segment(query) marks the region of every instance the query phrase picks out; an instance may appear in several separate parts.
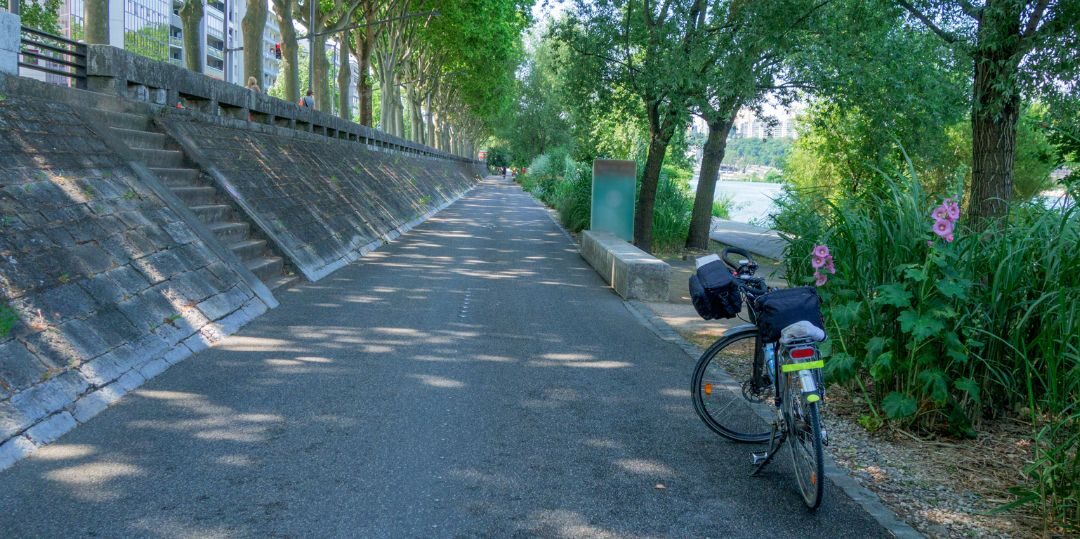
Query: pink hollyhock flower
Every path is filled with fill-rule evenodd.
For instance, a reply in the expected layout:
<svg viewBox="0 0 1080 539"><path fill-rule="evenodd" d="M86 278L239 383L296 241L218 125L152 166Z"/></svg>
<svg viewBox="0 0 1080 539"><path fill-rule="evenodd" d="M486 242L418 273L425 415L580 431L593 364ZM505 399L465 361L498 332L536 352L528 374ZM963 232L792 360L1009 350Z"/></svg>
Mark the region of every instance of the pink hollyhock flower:
<svg viewBox="0 0 1080 539"><path fill-rule="evenodd" d="M933 247L933 241L931 240L927 240L927 242L926 242L928 247Z"/></svg>
<svg viewBox="0 0 1080 539"><path fill-rule="evenodd" d="M932 218L936 220L942 220L949 219L948 208L944 203L934 209L931 214Z"/></svg>
<svg viewBox="0 0 1080 539"><path fill-rule="evenodd" d="M826 265L826 259L818 256L813 256L811 264L814 269L820 269Z"/></svg>
<svg viewBox="0 0 1080 539"><path fill-rule="evenodd" d="M947 205L947 214L950 220L955 221L959 219L960 215L960 208L958 204L950 201Z"/></svg>
<svg viewBox="0 0 1080 539"><path fill-rule="evenodd" d="M945 236L945 240L948 242L950 242L954 241L954 235L951 233Z"/></svg>
<svg viewBox="0 0 1080 539"><path fill-rule="evenodd" d="M952 234L954 226L951 220L945 219L937 219L933 226L933 232L939 236L944 238Z"/></svg>
<svg viewBox="0 0 1080 539"><path fill-rule="evenodd" d="M832 257L830 257L827 261L826 268L831 274L835 274L836 272L835 266Z"/></svg>
<svg viewBox="0 0 1080 539"><path fill-rule="evenodd" d="M815 271L814 275L815 281L815 285L819 287L825 285L828 279L827 276L819 272Z"/></svg>
<svg viewBox="0 0 1080 539"><path fill-rule="evenodd" d="M813 249L813 256L824 259L824 258L828 257L830 253L828 247L823 244L821 245L816 245Z"/></svg>

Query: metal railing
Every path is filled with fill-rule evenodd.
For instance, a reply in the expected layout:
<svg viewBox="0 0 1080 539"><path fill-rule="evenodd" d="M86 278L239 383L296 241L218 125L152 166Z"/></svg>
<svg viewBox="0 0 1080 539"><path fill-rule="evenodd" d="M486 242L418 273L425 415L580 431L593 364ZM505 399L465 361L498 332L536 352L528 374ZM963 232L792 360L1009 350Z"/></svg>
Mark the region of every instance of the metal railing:
<svg viewBox="0 0 1080 539"><path fill-rule="evenodd" d="M24 26L21 28L20 45L20 55L18 63L20 69L38 72L60 78L69 85L82 89L86 89L86 73L87 57L85 45L68 39ZM46 82L59 82L51 79L46 75Z"/></svg>

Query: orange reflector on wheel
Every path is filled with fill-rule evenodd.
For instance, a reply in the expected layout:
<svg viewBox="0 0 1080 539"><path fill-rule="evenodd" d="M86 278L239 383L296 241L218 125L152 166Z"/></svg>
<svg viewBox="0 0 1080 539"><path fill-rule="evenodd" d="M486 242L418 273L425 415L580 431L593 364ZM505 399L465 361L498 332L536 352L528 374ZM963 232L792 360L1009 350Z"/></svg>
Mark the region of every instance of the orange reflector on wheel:
<svg viewBox="0 0 1080 539"><path fill-rule="evenodd" d="M704 393L707 395L711 395L712 390L712 386L711 383L706 383L704 386Z"/></svg>
<svg viewBox="0 0 1080 539"><path fill-rule="evenodd" d="M798 348L790 351L790 357L794 359L803 359L810 358L814 356L814 348Z"/></svg>
<svg viewBox="0 0 1080 539"><path fill-rule="evenodd" d="M817 482L817 477L816 473L812 473L810 477L810 479L811 485L816 486Z"/></svg>

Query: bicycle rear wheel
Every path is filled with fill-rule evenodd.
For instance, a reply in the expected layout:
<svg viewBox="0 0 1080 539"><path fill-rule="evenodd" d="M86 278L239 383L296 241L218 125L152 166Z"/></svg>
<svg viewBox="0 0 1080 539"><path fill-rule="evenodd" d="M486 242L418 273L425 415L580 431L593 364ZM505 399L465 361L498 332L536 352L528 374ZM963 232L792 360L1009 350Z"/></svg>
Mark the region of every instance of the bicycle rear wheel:
<svg viewBox="0 0 1080 539"><path fill-rule="evenodd" d="M751 379L754 359L758 349L757 329L751 327L729 333L708 348L703 354L696 365L692 380L691 394L695 411L705 424L716 433L733 441L751 443L767 442L771 434L771 425L762 417L769 417L769 404L765 402L755 402L747 399L741 385ZM755 406L762 409L755 412ZM765 409L765 415L760 414Z"/></svg>
<svg viewBox="0 0 1080 539"><path fill-rule="evenodd" d="M816 509L820 506L823 494L824 474L824 465L820 417L817 402L809 402L803 392L800 376L797 371L783 374L785 420L790 448L793 460L793 466L804 503L811 509ZM809 394L815 397L819 394L815 391Z"/></svg>

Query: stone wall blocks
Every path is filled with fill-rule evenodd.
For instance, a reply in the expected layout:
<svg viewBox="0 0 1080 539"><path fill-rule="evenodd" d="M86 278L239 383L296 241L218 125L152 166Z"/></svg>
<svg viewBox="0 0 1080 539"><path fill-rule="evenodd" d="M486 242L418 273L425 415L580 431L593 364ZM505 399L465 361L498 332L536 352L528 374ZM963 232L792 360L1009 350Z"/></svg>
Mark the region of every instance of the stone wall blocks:
<svg viewBox="0 0 1080 539"><path fill-rule="evenodd" d="M168 280L174 276L189 270L187 264L170 251L161 251L133 261L132 265L142 273L150 283L156 284Z"/></svg>
<svg viewBox="0 0 1080 539"><path fill-rule="evenodd" d="M199 332L186 339L182 343L182 345L189 350L192 355L197 354L209 348L213 342L204 333L204 331L209 325L204 325ZM167 355L166 358L171 357Z"/></svg>
<svg viewBox="0 0 1080 539"><path fill-rule="evenodd" d="M36 422L46 416L62 409L75 401L77 397L86 391L89 387L86 381L76 371L68 371L33 387L16 394L10 401L24 416L32 422Z"/></svg>
<svg viewBox="0 0 1080 539"><path fill-rule="evenodd" d="M18 340L10 340L0 345L0 378L7 387L13 390L20 390L38 382L47 371L47 367Z"/></svg>
<svg viewBox="0 0 1080 539"><path fill-rule="evenodd" d="M178 244L189 244L198 240L198 236L193 232L189 226L181 221L174 221L163 226L164 231Z"/></svg>
<svg viewBox="0 0 1080 539"><path fill-rule="evenodd" d="M115 282L127 296L133 296L149 288L150 284L141 273L132 267L124 265L109 271L104 274Z"/></svg>
<svg viewBox="0 0 1080 539"><path fill-rule="evenodd" d="M59 320L67 319L84 316L100 308L100 304L82 288L77 283L68 283L47 290L39 294L37 302L40 309L47 313L60 313ZM66 268L58 268L62 271Z"/></svg>
<svg viewBox="0 0 1080 539"><path fill-rule="evenodd" d="M7 441L0 445L0 471L10 467L16 462L24 458L34 451L36 447L30 440L22 436L18 436Z"/></svg>
<svg viewBox="0 0 1080 539"><path fill-rule="evenodd" d="M164 357L155 359L138 369L138 373L146 380L149 380L159 375L171 366L171 363L167 361Z"/></svg>
<svg viewBox="0 0 1080 539"><path fill-rule="evenodd" d="M199 303L196 307L208 320L218 320L241 307L243 300L238 300L236 294L230 294L226 292L215 295Z"/></svg>
<svg viewBox="0 0 1080 539"><path fill-rule="evenodd" d="M192 356L193 352L183 343L179 343L167 352L162 358L164 361L170 365L178 363ZM193 338L200 336L197 332L195 335L184 341L184 342L188 342Z"/></svg>
<svg viewBox="0 0 1080 539"><path fill-rule="evenodd" d="M106 408L120 399L126 392L114 384L109 385L88 393L77 400L71 408L71 413L74 419L80 423L84 423L106 409Z"/></svg>
<svg viewBox="0 0 1080 539"><path fill-rule="evenodd" d="M116 380L116 385L117 385L126 392L130 392L141 385L146 381L146 378L141 375L139 371L134 369L129 371Z"/></svg>
<svg viewBox="0 0 1080 539"><path fill-rule="evenodd" d="M51 443L74 428L77 424L73 416L68 411L61 411L36 424L25 432L23 435L37 446L41 446Z"/></svg>
<svg viewBox="0 0 1080 539"><path fill-rule="evenodd" d="M103 305L108 305L122 301L127 294L117 283L110 279L107 273L102 273L85 279L81 279L78 284L97 301Z"/></svg>

